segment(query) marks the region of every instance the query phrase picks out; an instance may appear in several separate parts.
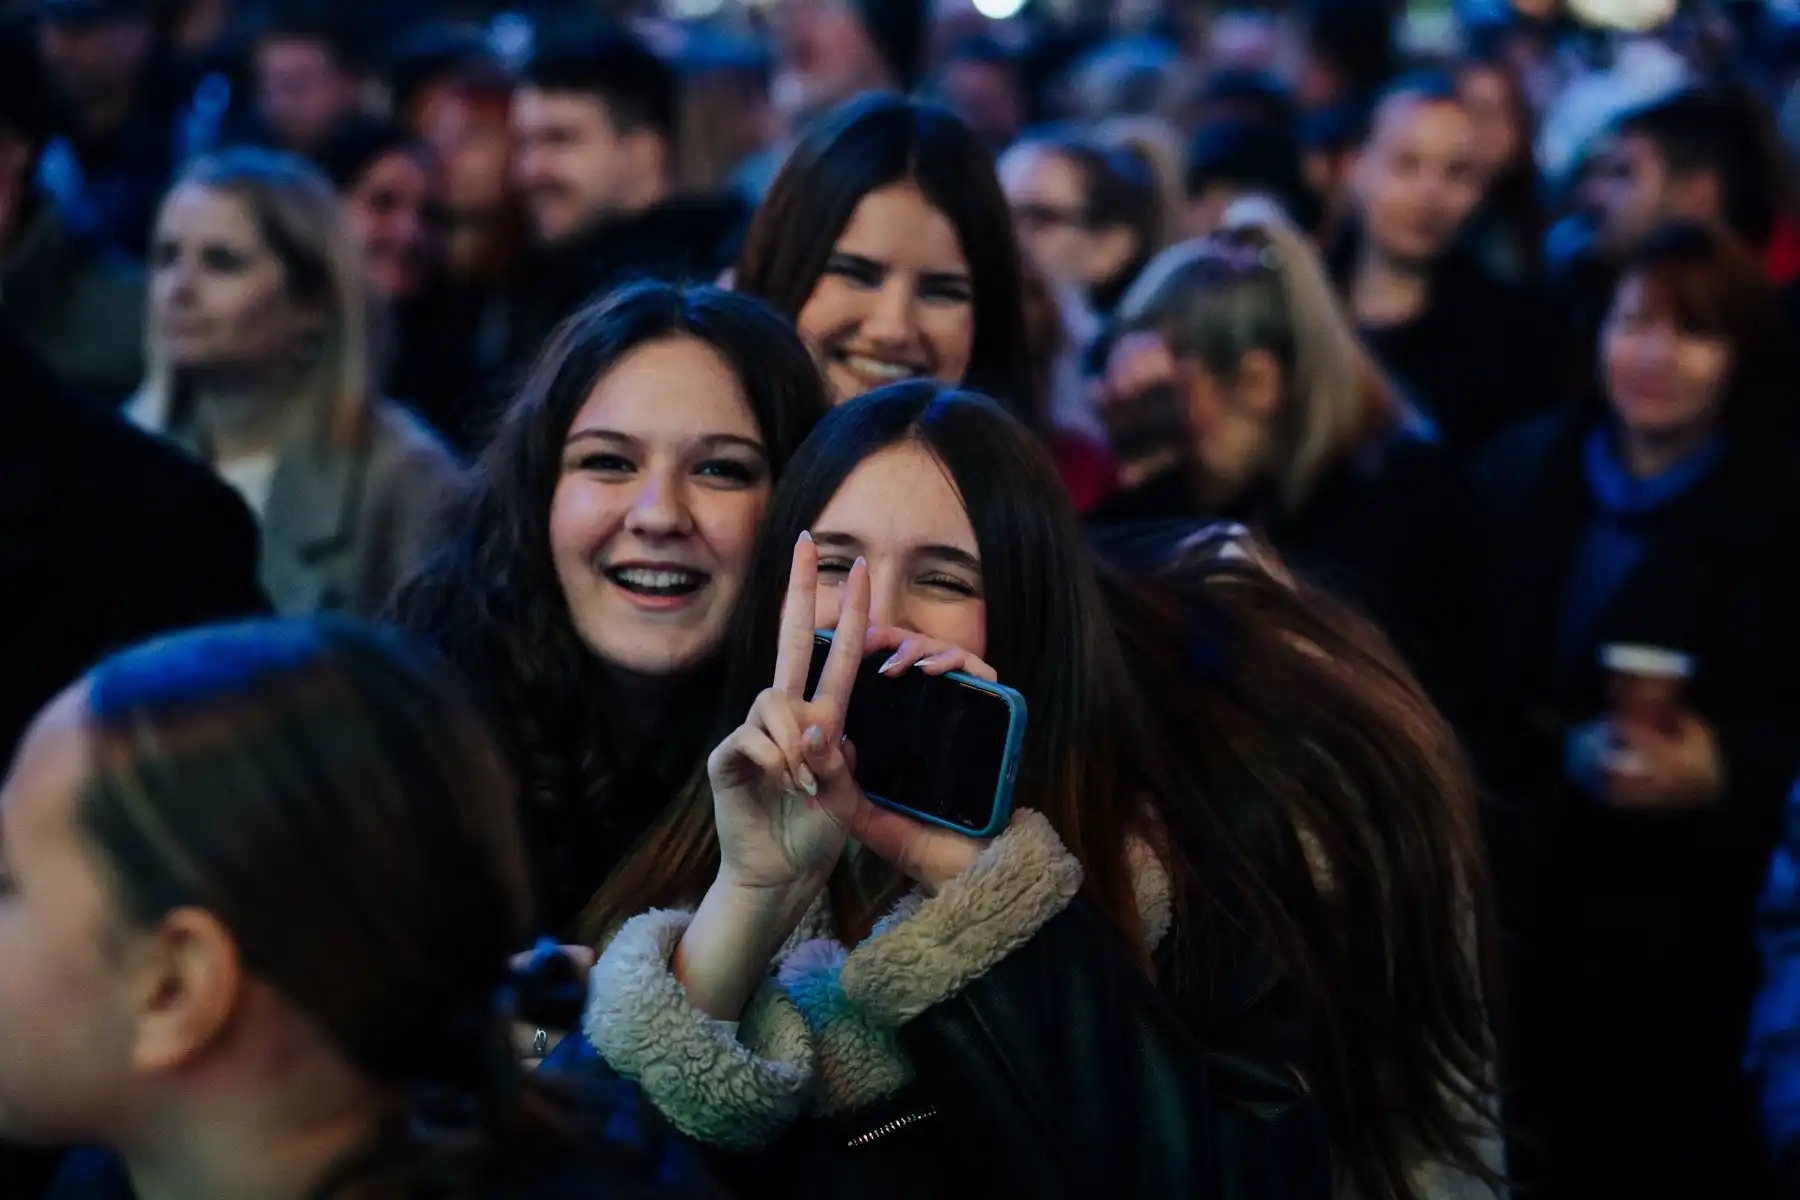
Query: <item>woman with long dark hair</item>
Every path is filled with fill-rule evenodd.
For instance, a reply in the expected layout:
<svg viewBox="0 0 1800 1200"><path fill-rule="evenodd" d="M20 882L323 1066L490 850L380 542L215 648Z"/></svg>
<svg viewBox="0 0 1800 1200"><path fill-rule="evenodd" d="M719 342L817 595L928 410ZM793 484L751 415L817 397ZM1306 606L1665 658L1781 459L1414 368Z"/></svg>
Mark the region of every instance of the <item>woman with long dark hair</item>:
<svg viewBox="0 0 1800 1200"><path fill-rule="evenodd" d="M832 412L800 451L778 493L730 640L739 649L724 696L737 721L711 756L708 785L668 808L646 851L600 902L607 924L624 922L595 969L584 1031L609 1065L637 1081L676 1126L716 1148L762 1152L735 1165L762 1178L863 1195L1331 1195L1338 1179L1375 1198L1436 1196L1447 1178L1490 1179L1481 1118L1490 1108L1486 894L1468 777L1450 733L1377 633L1332 605L1229 555L1172 564L1168 579L1101 579L1049 459L1026 430L987 399L915 382L883 389ZM837 732L863 652L893 653L885 672L965 670L1018 688L1030 708L1011 827L990 843L932 830L868 802ZM817 694L804 695L814 626L838 630Z"/></svg>
<svg viewBox="0 0 1800 1200"><path fill-rule="evenodd" d="M1495 864L1513 931L1520 1178L1550 1196L1762 1196L1768 1193L1751 1089L1741 1069L1747 1018L1758 971L1750 924L1789 785L1800 767L1800 506L1794 499L1793 382L1772 287L1753 255L1721 228L1681 223L1658 230L1628 259L1599 340L1600 388L1582 410L1514 429L1481 462L1490 607L1484 632L1487 775L1508 803L1496 807ZM1630 700L1640 671L1660 677L1665 699L1648 711Z"/></svg>
<svg viewBox="0 0 1800 1200"><path fill-rule="evenodd" d="M741 591L763 513L786 462L826 407L817 367L784 321L755 300L712 288L685 289L647 283L624 289L569 320L553 338L494 434L455 513L454 537L432 564L403 591L396 608L402 625L438 648L469 678L492 709L520 777L543 928L572 936L585 903L671 793L690 779L706 755L726 620Z"/></svg>
<svg viewBox="0 0 1800 1200"><path fill-rule="evenodd" d="M965 124L943 108L876 94L851 104L800 142L784 165L754 219L732 281L737 290L762 298L795 322L839 403L901 378L929 378L982 390L1026 415L1034 412L1018 256L991 156Z"/></svg>
<svg viewBox="0 0 1800 1200"><path fill-rule="evenodd" d="M794 320L839 403L900 379L919 378L970 388L996 398L1046 440L1070 485L1087 494L1094 476L1104 474L1104 452L1091 436L1056 422L1048 377L1035 362L1028 327L1028 296L1010 213L989 154L969 127L944 109L877 94L853 103L808 136L788 159L751 226L732 286L767 301Z"/></svg>
<svg viewBox="0 0 1800 1200"><path fill-rule="evenodd" d="M661 1194L580 1117L581 1105L524 1076L510 1048L509 952L529 935L530 896L508 770L489 732L447 671L386 633L332 620L207 627L109 657L43 712L0 794L6 885L0 896L0 1045L0 1129L11 1139L104 1146L117 1156L76 1155L51 1195L229 1200L245 1196L372 1198Z"/></svg>

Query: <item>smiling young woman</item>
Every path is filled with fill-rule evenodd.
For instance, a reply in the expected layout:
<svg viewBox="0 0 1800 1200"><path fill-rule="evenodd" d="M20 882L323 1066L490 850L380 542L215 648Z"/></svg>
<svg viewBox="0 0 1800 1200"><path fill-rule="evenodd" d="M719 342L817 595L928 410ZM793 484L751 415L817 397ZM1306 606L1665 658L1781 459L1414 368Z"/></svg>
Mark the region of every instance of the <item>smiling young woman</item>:
<svg viewBox="0 0 1800 1200"><path fill-rule="evenodd" d="M978 388L1026 416L1036 408L1026 337L1021 272L1008 209L989 153L963 122L944 110L887 96L871 96L848 106L802 142L790 156L751 226L734 278L735 289L762 298L795 321L807 346L818 359L838 403L899 379L921 378Z"/></svg>
<svg viewBox="0 0 1800 1200"><path fill-rule="evenodd" d="M674 804L598 905L616 930L591 977L585 1026L557 1067L598 1052L684 1133L724 1151L720 1169L819 1196L1324 1196L1346 1183L1369 1200L1475 1195L1496 1176L1490 1125L1489 928L1471 782L1452 735L1373 627L1263 566L1259 554L1185 553L1154 578L1098 570L1048 457L1030 434L988 399L917 382L893 385L836 408L801 449L776 493L733 626L722 729L704 785ZM899 649L891 670L966 671L1015 687L1030 706L1010 826L991 842L931 828L868 801L839 735L862 653ZM816 692L805 694L814 629L837 631Z"/></svg>
<svg viewBox="0 0 1800 1200"><path fill-rule="evenodd" d="M541 928L566 933L598 885L670 794L699 770L712 724L711 692L728 615L740 594L764 510L788 458L827 407L818 371L786 322L753 299L713 289L644 284L627 288L571 319L552 340L477 466L449 547L401 594L397 613L405 626L434 644L484 692L521 773Z"/></svg>

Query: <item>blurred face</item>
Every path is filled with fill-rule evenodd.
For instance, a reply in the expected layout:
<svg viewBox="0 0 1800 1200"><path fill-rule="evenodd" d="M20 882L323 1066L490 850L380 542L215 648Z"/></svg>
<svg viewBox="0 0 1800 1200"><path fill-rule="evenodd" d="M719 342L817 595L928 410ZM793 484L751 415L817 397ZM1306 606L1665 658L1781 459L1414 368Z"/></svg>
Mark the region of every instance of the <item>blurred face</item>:
<svg viewBox="0 0 1800 1200"><path fill-rule="evenodd" d="M871 584L871 620L940 639L980 657L986 653L986 615L979 549L962 498L943 465L924 446L908 441L887 448L866 459L848 477L811 527L820 555L816 621L821 629L836 625L840 585L858 555L868 560Z"/></svg>
<svg viewBox="0 0 1800 1200"><path fill-rule="evenodd" d="M549 537L554 565L579 637L601 659L640 674L667 674L694 666L718 647L730 610L739 595L771 489L770 469L753 411L733 370L711 347L686 337L648 344L628 354L601 379L569 428L549 516Z"/></svg>
<svg viewBox="0 0 1800 1200"><path fill-rule="evenodd" d="M999 165L999 177L1011 208L1020 244L1044 273L1055 282L1078 289L1088 286L1092 281L1092 237L1088 229L1084 185L1080 170L1065 157L1037 147L1023 146L1004 154Z"/></svg>
<svg viewBox="0 0 1800 1200"><path fill-rule="evenodd" d="M236 197L195 184L185 184L170 194L160 213L152 248L150 333L173 367L192 370L228 371L265 369L296 353L303 338L319 329L319 318L293 302L289 294L285 267L265 242L248 208Z"/></svg>
<svg viewBox="0 0 1800 1200"><path fill-rule="evenodd" d="M1472 126L1474 155L1484 177L1491 178L1519 158L1525 151L1526 132L1517 125L1509 83L1498 69L1477 65L1464 71L1459 82L1459 95Z"/></svg>
<svg viewBox="0 0 1800 1200"><path fill-rule="evenodd" d="M357 81L339 67L328 47L316 41L298 38L275 38L264 42L257 53L256 69L262 114L284 148L303 153L319 146L330 133L359 106Z"/></svg>
<svg viewBox="0 0 1800 1200"><path fill-rule="evenodd" d="M40 39L44 61L59 92L78 103L113 94L135 81L152 45L152 28L147 20L122 18L85 21L46 20L42 25Z"/></svg>
<svg viewBox="0 0 1800 1200"><path fill-rule="evenodd" d="M379 294L393 301L417 296L435 274L440 252L443 217L440 180L433 163L420 153L397 149L375 160L345 196L347 217L364 254L371 280Z"/></svg>
<svg viewBox="0 0 1800 1200"><path fill-rule="evenodd" d="M134 1025L121 980L120 923L101 864L73 823L75 799L88 771L84 697L80 688L71 690L47 709L23 744L0 796L0 1136L28 1143L99 1141L115 1128L130 1091Z"/></svg>
<svg viewBox="0 0 1800 1200"><path fill-rule="evenodd" d="M425 100L419 121L421 137L432 147L443 169L446 211L457 216L486 216L498 212L504 205L508 192L512 147L508 111L495 102L480 102L440 87Z"/></svg>
<svg viewBox="0 0 1800 1200"><path fill-rule="evenodd" d="M633 194L639 188L632 174L642 166L601 102L590 95L524 88L514 97L513 118L517 155L514 165L515 178L537 236L544 243L557 243L603 220L631 211Z"/></svg>
<svg viewBox="0 0 1800 1200"><path fill-rule="evenodd" d="M887 83L885 69L864 28L846 0L789 0L781 6L777 31L783 68L794 106L806 112L835 106L866 90L877 89Z"/></svg>
<svg viewBox="0 0 1800 1200"><path fill-rule="evenodd" d="M943 85L951 107L991 148L998 150L1010 143L1017 135L1023 123L1023 104L1015 77L1007 67L996 63L962 60L951 63L946 71Z"/></svg>
<svg viewBox="0 0 1800 1200"><path fill-rule="evenodd" d="M973 282L957 235L948 218L911 183L899 183L865 194L834 246L825 268L797 319L798 330L824 368L827 380L840 403L895 380L923 377L958 385L964 379L971 359L975 329Z"/></svg>
<svg viewBox="0 0 1800 1200"><path fill-rule="evenodd" d="M1383 106L1354 171L1354 185L1368 235L1382 252L1405 263L1422 265L1439 257L1450 245L1481 198L1481 178L1476 165L1473 123L1460 105L1399 96Z"/></svg>
<svg viewBox="0 0 1800 1200"><path fill-rule="evenodd" d="M1616 256L1627 253L1663 220L1675 215L1670 174L1665 160L1651 139L1629 134L1617 139L1601 162L1584 191L1596 213L1596 243L1602 251Z"/></svg>
<svg viewBox="0 0 1800 1200"><path fill-rule="evenodd" d="M1602 333L1602 359L1610 407L1621 423L1638 436L1656 438L1685 437L1710 430L1719 419L1730 374L1732 355L1727 339L1683 331L1670 315L1653 304L1641 278L1634 275L1622 281Z"/></svg>

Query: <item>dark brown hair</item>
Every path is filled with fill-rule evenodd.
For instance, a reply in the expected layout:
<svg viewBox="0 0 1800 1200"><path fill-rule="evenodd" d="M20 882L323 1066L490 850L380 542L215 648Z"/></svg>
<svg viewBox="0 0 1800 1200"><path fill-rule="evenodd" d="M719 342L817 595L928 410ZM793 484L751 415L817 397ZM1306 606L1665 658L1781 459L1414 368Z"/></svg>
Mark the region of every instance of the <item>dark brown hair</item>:
<svg viewBox="0 0 1800 1200"><path fill-rule="evenodd" d="M87 708L93 747L92 773L76 804L76 825L102 858L123 915L137 926L152 926L177 907L205 908L229 930L245 967L313 1019L351 1064L370 1078L415 1096L411 1132L454 1180L477 1143L489 1151L534 1125L549 1125L552 1106L523 1076L511 1048L504 987L508 955L529 939L530 899L509 771L490 733L448 672L388 634L347 621L259 621L193 631L125 652L102 663L89 677ZM421 1137L451 1110L450 1097L474 1102L470 1125L453 1138Z"/></svg>
<svg viewBox="0 0 1800 1200"><path fill-rule="evenodd" d="M1791 428L1794 399L1794 370L1775 289L1761 263L1743 243L1722 227L1684 221L1660 226L1634 250L1623 265L1619 288L1634 279L1642 282L1650 312L1668 316L1682 332L1728 341L1732 368L1720 420L1729 428L1774 431L1785 437Z"/></svg>
<svg viewBox="0 0 1800 1200"><path fill-rule="evenodd" d="M1416 1200L1410 1172L1427 1155L1491 1179L1476 1149L1476 1114L1491 1113L1493 939L1470 774L1451 731L1383 637L1340 605L1250 563L1154 551L1127 568L1098 570L1048 454L1020 424L986 398L916 382L890 385L832 411L799 452L776 496L728 641L737 648L722 712L735 725L771 676L792 546L861 463L892 445L917 444L935 456L962 496L982 560L989 659L1001 679L1023 693L1031 714L1016 793L1047 816L1086 871L1081 896L1150 971L1128 852L1136 838L1157 846L1176 877L1180 936L1176 969L1206 973L1248 935L1272 977L1299 983L1323 1050L1318 1083L1344 1173L1371 1200ZM653 905L693 904L710 882L718 860L709 799L703 785L677 804L588 914L596 931ZM842 870L832 893L842 934L859 937L896 887L891 876L847 880Z"/></svg>
<svg viewBox="0 0 1800 1200"><path fill-rule="evenodd" d="M568 319L545 347L518 397L509 405L457 504L453 536L396 598L394 613L402 626L437 649L482 691L523 781L523 808L539 891L540 919L560 931L674 790L689 781L711 746L714 663L693 672L688 695L671 706L628 786L598 698L608 685L602 666L576 633L550 554L548 517L570 425L600 379L638 347L670 338L692 337L717 351L744 388L774 480L828 405L818 369L789 324L752 297L713 288L643 282L623 288Z"/></svg>
<svg viewBox="0 0 1800 1200"><path fill-rule="evenodd" d="M1155 790L1175 861L1191 872L1184 896L1226 901L1183 913L1180 962L1192 970L1213 963L1235 917L1279 978L1299 982L1320 1054L1315 1077L1342 1172L1361 1197L1419 1200L1414 1174L1421 1161L1441 1161L1495 1185L1500 1177L1477 1149L1482 1138L1495 1139L1497 1043L1491 1028L1501 1002L1496 934L1472 773L1454 733L1378 628L1332 597L1293 578L1265 545L1184 534L1179 528L1106 550L1116 564L1100 574L1153 755Z"/></svg>
<svg viewBox="0 0 1800 1200"><path fill-rule="evenodd" d="M804 139L787 160L753 219L733 281L738 290L764 299L793 321L811 297L837 241L866 195L889 185L912 182L953 227L970 270L975 318L973 347L966 379L955 382L998 398L1029 423L1033 418L1030 365L1024 326L1020 261L1007 202L1001 190L991 155L962 120L941 108L876 94L848 105Z"/></svg>

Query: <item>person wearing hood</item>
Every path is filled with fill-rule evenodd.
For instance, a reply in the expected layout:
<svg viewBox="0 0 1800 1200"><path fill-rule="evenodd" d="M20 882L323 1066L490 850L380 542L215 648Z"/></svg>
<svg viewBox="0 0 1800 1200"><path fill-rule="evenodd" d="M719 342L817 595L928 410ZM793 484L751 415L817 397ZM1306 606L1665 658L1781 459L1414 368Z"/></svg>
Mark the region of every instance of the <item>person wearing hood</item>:
<svg viewBox="0 0 1800 1200"><path fill-rule="evenodd" d="M671 281L710 281L734 261L750 209L739 196L679 195L675 175L679 86L676 70L629 30L610 28L546 44L527 66L511 112L517 142L512 175L524 204L533 245L511 298L508 362L528 364L560 321L586 301L631 278L651 277Z"/></svg>

